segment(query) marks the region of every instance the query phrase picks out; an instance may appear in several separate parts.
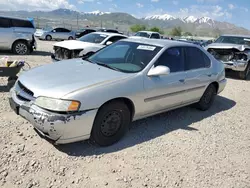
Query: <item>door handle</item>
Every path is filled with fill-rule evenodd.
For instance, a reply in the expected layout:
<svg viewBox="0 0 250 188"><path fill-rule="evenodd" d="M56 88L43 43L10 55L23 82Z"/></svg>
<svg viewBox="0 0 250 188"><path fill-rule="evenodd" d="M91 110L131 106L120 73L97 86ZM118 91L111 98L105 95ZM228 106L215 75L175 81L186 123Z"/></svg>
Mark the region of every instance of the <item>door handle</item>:
<svg viewBox="0 0 250 188"><path fill-rule="evenodd" d="M185 81L185 79L181 79L178 81L184 83Z"/></svg>

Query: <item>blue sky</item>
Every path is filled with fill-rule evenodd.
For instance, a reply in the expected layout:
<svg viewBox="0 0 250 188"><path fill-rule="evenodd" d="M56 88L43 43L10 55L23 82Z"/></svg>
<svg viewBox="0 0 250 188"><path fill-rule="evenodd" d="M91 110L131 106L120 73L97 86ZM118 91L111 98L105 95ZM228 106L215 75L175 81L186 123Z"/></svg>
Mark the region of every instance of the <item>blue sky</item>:
<svg viewBox="0 0 250 188"><path fill-rule="evenodd" d="M250 29L250 0L237 0L239 1L231 0L52 0L34 0L27 2L27 0L0 0L0 9L3 10L49 10L59 8L67 8L74 9L78 10L82 12L87 12L94 11L98 10L106 12L126 12L131 14L137 17L141 17L158 14L169 14L178 17L183 17L191 15L197 17L207 16L220 21L226 21Z"/></svg>

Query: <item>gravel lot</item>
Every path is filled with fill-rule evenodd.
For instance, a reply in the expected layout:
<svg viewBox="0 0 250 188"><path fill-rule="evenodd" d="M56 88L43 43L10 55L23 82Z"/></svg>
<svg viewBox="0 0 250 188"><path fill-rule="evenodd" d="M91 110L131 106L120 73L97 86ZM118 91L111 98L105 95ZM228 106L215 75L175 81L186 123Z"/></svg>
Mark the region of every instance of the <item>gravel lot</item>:
<svg viewBox="0 0 250 188"><path fill-rule="evenodd" d="M8 94L6 87L6 78L0 78L0 183L0 187L8 188L55 187L81 188L104 187L118 188L133 187L137 188L144 187L183 187L187 188L191 187L204 188L208 187L237 188L250 188L250 182L250 81L242 81L233 76L229 78L226 88L217 98L213 107L208 112L201 112L191 107L187 107L162 114L133 123L132 129L120 142L110 147L102 148L91 145L88 141L66 145L54 146L38 136L29 123L12 112L8 103ZM42 64L51 63L50 54L53 42L38 41L38 50L30 56L21 57L5 52L0 52L0 58L7 54L13 59L24 59L34 67Z"/></svg>

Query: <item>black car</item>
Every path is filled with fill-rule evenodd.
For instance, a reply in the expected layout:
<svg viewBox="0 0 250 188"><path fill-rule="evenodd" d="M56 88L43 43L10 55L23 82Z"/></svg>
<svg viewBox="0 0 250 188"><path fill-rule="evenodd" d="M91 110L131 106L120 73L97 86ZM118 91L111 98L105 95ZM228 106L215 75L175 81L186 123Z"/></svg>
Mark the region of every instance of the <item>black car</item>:
<svg viewBox="0 0 250 188"><path fill-rule="evenodd" d="M76 38L79 38L87 34L94 32L96 32L96 30L94 29L87 28L85 29L81 29L76 31L76 35L75 33Z"/></svg>

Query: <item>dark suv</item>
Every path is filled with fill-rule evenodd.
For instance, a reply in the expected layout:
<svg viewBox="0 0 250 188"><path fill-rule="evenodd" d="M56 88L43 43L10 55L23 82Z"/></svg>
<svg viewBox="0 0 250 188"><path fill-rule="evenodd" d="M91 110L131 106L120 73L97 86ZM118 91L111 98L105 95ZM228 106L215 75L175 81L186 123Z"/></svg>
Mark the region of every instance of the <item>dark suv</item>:
<svg viewBox="0 0 250 188"><path fill-rule="evenodd" d="M30 20L24 19L15 18L7 17L0 16L0 50L10 50L15 53L21 55L25 55L31 53L35 48L36 50L36 43L34 35L35 31L35 28L33 24Z"/></svg>

